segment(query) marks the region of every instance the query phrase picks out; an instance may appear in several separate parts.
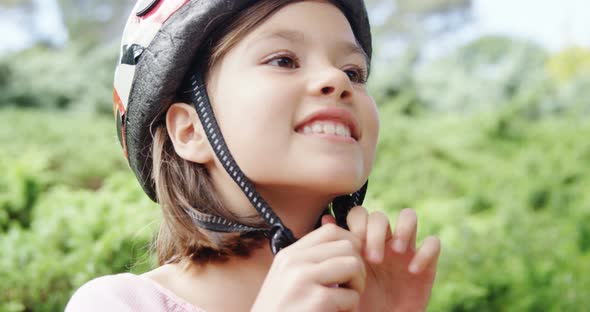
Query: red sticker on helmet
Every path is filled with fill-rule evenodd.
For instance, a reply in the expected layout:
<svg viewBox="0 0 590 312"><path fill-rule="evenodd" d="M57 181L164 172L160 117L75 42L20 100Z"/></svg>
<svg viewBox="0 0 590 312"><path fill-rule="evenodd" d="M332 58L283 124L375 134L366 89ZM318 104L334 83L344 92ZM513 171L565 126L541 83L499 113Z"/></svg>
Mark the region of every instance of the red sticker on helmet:
<svg viewBox="0 0 590 312"><path fill-rule="evenodd" d="M136 12L136 16L141 17L145 15L151 11L159 1L160 0L143 0L138 3L138 8Z"/></svg>
<svg viewBox="0 0 590 312"><path fill-rule="evenodd" d="M149 20L152 22L162 24L175 12L190 0L161 0L154 4L145 14L141 15L140 19L145 20Z"/></svg>

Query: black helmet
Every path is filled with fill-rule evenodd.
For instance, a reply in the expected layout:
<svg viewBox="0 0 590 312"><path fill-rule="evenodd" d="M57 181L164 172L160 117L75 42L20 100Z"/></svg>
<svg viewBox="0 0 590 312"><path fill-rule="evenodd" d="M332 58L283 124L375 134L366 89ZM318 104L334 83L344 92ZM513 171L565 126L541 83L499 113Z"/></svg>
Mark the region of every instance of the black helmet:
<svg viewBox="0 0 590 312"><path fill-rule="evenodd" d="M151 150L152 138L150 127L152 122L162 110L173 102L178 91L188 76L193 94L193 102L212 146L222 164L270 227L262 229L250 227L232 222L217 216L198 214L193 211L187 211L197 225L212 231L231 232L265 231L270 241L273 254L295 241L294 236L256 191L254 187L235 162L221 134L208 99L204 82L200 72L191 72L195 55L214 30L230 21L236 14L261 0L139 0L128 20L123 34L121 56L115 72L114 87L114 111L118 134L125 156L143 189L152 200L157 201L154 182L151 177L152 171ZM372 52L371 33L366 9L363 0L332 0L346 16L359 43L370 60ZM337 197L333 202L333 210L339 225L346 228L346 216L351 208L362 203L367 187L366 182L361 189L350 195Z"/></svg>

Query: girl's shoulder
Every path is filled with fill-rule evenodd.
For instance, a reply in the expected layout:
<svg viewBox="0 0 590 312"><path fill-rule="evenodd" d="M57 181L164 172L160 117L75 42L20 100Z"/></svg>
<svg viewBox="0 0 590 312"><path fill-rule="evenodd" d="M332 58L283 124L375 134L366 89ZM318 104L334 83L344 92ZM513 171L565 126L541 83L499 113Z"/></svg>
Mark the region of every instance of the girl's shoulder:
<svg viewBox="0 0 590 312"><path fill-rule="evenodd" d="M73 295L70 299L64 312L91 311L139 311L154 312L158 311L183 312L205 312L180 298L170 291L149 278L129 273L120 273L122 274L109 275L93 279L80 287Z"/></svg>

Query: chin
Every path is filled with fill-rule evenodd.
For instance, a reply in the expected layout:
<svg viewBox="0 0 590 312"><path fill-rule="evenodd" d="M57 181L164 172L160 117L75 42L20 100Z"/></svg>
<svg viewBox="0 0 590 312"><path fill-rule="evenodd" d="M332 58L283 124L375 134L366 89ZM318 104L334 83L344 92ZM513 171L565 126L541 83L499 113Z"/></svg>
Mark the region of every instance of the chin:
<svg viewBox="0 0 590 312"><path fill-rule="evenodd" d="M362 185L366 182L366 178L364 179L356 175L347 175L340 173L340 174L317 176L309 179L307 186L314 191L332 195L337 196L350 194L355 192L362 187Z"/></svg>
<svg viewBox="0 0 590 312"><path fill-rule="evenodd" d="M265 187L296 190L312 193L317 195L331 197L352 194L361 188L368 178L368 173L365 167L351 164L350 166L342 165L336 165L320 161L305 164L297 164L288 168L267 168L263 171L258 171L250 177L257 184Z"/></svg>

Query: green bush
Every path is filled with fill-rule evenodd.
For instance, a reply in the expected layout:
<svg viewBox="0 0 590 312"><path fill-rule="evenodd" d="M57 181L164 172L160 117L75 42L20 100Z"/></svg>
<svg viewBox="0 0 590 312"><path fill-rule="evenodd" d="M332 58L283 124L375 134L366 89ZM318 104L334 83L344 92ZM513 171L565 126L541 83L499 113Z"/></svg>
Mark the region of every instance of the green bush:
<svg viewBox="0 0 590 312"><path fill-rule="evenodd" d="M57 311L62 310L72 291L87 281L95 277L116 272L135 271L143 272L154 266L154 259L148 256L148 248L157 224L157 210L152 203L148 202L140 192L132 193L136 183L133 178L126 175L117 174L108 179L103 187L96 192L85 190L74 191L66 187L56 187L47 192L35 206L32 212L32 222L28 227L12 226L0 239L0 247L2 251L0 275L2 282L0 286L0 310L31 311Z"/></svg>
<svg viewBox="0 0 590 312"><path fill-rule="evenodd" d="M577 78L580 74L586 74L590 73L590 50L579 47L570 47L550 57L547 63L547 69L553 79L560 82L566 81Z"/></svg>
<svg viewBox="0 0 590 312"><path fill-rule="evenodd" d="M519 41L513 39L492 36L480 38L461 47L449 55L438 60L422 64L418 67L414 78L418 97L430 111L441 112L476 113L498 109L501 105L508 105L514 97L520 96L522 92L526 92L540 88L547 78L544 70L547 54L542 48L531 43Z"/></svg>
<svg viewBox="0 0 590 312"><path fill-rule="evenodd" d="M590 158L590 142L585 139L590 127L584 118L548 118L531 122L516 116L507 117L501 114L413 118L401 117L388 107L381 110L383 121L377 162L371 178L370 199L368 205L388 211L393 215L402 207L415 207L420 217L420 237L434 232L442 239L443 249L430 310L435 311L578 311L590 305L590 299L584 292L590 285L590 277L587 273L590 235L590 196L587 191L590 186L590 176L585 169Z"/></svg>
<svg viewBox="0 0 590 312"><path fill-rule="evenodd" d="M91 112L108 113L112 114L112 105L104 105L112 98L113 90L112 84L114 70L118 56L117 47L113 45L96 46L86 47L72 43L64 49L58 50L40 46L29 50L0 58L0 107L7 106L64 109Z"/></svg>
<svg viewBox="0 0 590 312"><path fill-rule="evenodd" d="M569 53L552 56L532 44L492 37L479 39L443 59L415 67L418 59L410 52L397 64L394 76L381 72L371 84L381 111L381 134L366 207L386 211L393 217L404 207L414 207L420 216L419 239L434 233L442 239L443 249L429 311L581 311L590 305L590 276L587 271L590 255L590 175L586 169L590 159L590 142L586 138L590 125L587 121L590 75L582 70L570 71ZM74 290L92 277L126 271L143 272L157 265L148 249L160 219L157 206L145 196L125 162L115 133L110 102L114 48L88 49L73 45L62 51L36 49L0 59L0 311L61 311Z"/></svg>
<svg viewBox="0 0 590 312"><path fill-rule="evenodd" d="M430 311L535 311L539 310L574 311L590 305L590 300L584 292L590 285L586 265L590 259L590 196L586 191L590 185L590 177L584 169L590 158L590 143L584 138L590 127L583 119L547 118L533 122L521 117L502 114L412 118L399 114L393 105L381 108L382 126L377 162L371 178L371 185L366 207L388 211L393 216L403 207L415 207L420 217L420 236L438 234L444 243ZM0 195L2 235L0 239L0 310L19 311L49 311L60 310L74 290L87 280L100 275L126 271L144 272L156 264L147 249L158 224L158 209L142 192L122 159L120 148L114 137L110 118L46 112L3 110L0 133L28 133L27 140L11 141L9 135L2 137ZM26 130L34 123L43 131ZM110 166L100 167L99 162L107 162Z"/></svg>
<svg viewBox="0 0 590 312"><path fill-rule="evenodd" d="M148 253L149 245L158 224L158 208L144 194L124 162L121 150L114 135L112 121L105 118L73 113L63 114L52 112L2 110L0 116L0 203L0 311L61 311L74 289L94 277L115 272L134 271L141 272L155 266L154 258Z"/></svg>
<svg viewBox="0 0 590 312"><path fill-rule="evenodd" d="M46 110L38 111L9 109L0 112L0 154L9 157L0 162L0 167L3 163L9 168L15 165L21 167L20 172L32 172L28 175L39 177L42 181L42 186L46 184L65 184L73 188L81 188L96 189L100 187L103 180L115 171L127 172L128 167L122 155L121 148L115 132L115 124L110 113L106 119L103 115L98 117L92 114ZM15 160L22 161L14 164Z"/></svg>

